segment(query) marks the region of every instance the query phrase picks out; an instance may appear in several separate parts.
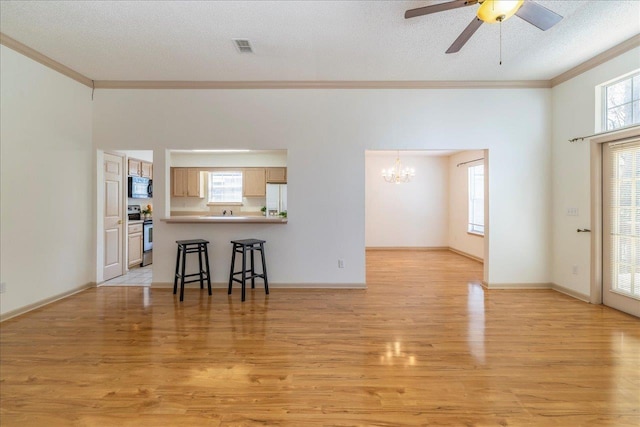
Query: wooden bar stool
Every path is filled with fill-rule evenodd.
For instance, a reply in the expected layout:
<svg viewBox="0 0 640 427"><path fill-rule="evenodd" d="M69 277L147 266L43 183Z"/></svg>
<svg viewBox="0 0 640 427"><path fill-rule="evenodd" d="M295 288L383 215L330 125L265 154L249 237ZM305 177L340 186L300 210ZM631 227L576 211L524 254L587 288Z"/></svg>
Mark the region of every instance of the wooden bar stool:
<svg viewBox="0 0 640 427"><path fill-rule="evenodd" d="M208 250L207 245L210 242L202 239L194 239L190 240L180 240L175 242L178 244L173 293L175 295L177 291L178 278L180 281L180 301L183 301L184 293L184 287L185 283L200 282L200 288L204 289L204 280L207 279L208 290L208 294L212 296L212 290L210 276ZM199 269L199 273L185 274L186 260L186 253L198 253ZM189 280L184 279L198 275L198 278ZM205 270L203 270L203 256L205 263Z"/></svg>
<svg viewBox="0 0 640 427"><path fill-rule="evenodd" d="M251 279L251 287L255 289L255 278L262 278L264 282L265 294L269 295L267 272L264 251L264 243L267 241L256 239L246 239L242 240L230 241L233 245L231 264L228 288L228 294L232 294L232 285L233 281L241 283L242 291L241 301L245 301L245 287L247 279ZM262 266L262 273L258 274L255 270L254 257L254 251L259 251L261 256ZM242 271L234 272L235 266L235 261L236 253L242 254ZM250 268L247 272L246 264L247 252L250 252ZM241 275L241 278L236 278L235 275Z"/></svg>

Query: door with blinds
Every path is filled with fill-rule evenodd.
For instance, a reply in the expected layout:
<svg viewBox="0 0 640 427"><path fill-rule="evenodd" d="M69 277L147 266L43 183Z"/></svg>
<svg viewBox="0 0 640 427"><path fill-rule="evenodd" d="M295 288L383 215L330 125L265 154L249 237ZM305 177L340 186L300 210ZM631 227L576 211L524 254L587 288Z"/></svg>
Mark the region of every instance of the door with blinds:
<svg viewBox="0 0 640 427"><path fill-rule="evenodd" d="M640 317L640 139L627 143L612 143L603 145L603 279L603 304L619 310Z"/></svg>

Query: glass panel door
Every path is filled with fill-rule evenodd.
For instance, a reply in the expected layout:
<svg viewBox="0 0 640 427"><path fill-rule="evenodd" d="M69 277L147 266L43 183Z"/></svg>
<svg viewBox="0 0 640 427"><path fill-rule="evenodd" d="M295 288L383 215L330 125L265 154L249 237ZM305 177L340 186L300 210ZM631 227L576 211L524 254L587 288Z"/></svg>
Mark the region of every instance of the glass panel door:
<svg viewBox="0 0 640 427"><path fill-rule="evenodd" d="M604 145L603 150L603 304L640 317L640 141L627 143L613 143Z"/></svg>

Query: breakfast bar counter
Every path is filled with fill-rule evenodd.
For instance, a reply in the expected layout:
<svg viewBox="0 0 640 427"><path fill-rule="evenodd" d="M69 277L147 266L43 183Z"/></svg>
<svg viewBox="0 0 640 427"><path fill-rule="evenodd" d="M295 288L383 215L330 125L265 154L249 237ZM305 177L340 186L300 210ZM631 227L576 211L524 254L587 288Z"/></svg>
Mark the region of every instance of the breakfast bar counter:
<svg viewBox="0 0 640 427"><path fill-rule="evenodd" d="M161 221L168 223L200 223L198 224L207 223L258 223L281 224L287 224L287 218L276 216L227 216L211 216L213 215L205 216L190 216L186 215L184 216L172 216L161 219Z"/></svg>

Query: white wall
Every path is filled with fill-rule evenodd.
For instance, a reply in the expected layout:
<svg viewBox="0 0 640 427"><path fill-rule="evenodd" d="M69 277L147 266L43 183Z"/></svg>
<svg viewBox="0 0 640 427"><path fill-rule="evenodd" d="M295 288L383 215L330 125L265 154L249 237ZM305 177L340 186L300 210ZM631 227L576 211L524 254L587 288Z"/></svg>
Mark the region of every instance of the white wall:
<svg viewBox="0 0 640 427"><path fill-rule="evenodd" d="M91 93L90 89L5 47L0 45L0 69L1 209L0 225L1 231L0 267L1 281L6 282L7 290L0 298L0 311L4 314L71 291L93 281L95 276L94 259L95 252L93 191L95 179L95 165L91 138L92 114Z"/></svg>
<svg viewBox="0 0 640 427"><path fill-rule="evenodd" d="M471 150L451 155L448 159L449 185L449 237L448 246L459 251L472 255L477 258L484 259L484 237L467 233L469 216L468 209L468 167L482 164L486 164L484 160L457 167L457 164L470 161L481 158L485 159L485 154L483 150Z"/></svg>
<svg viewBox="0 0 640 427"><path fill-rule="evenodd" d="M173 167L287 167L287 150L274 150L269 152L265 151L241 153L194 153L174 152L170 153L171 158L169 163Z"/></svg>
<svg viewBox="0 0 640 427"><path fill-rule="evenodd" d="M590 207L591 203L590 190L590 148L588 140L569 144L568 139L592 134L599 130L597 126L599 112L596 102L596 86L634 70L640 68L640 48L635 48L552 89L553 128L552 133L552 170L554 182L552 200L552 241L553 249L551 281L583 296L590 296L590 235L586 233L577 233L576 228L591 228ZM567 216L567 208L578 208L579 216ZM578 274L571 273L574 265L578 267Z"/></svg>
<svg viewBox="0 0 640 427"><path fill-rule="evenodd" d="M365 242L366 247L448 247L448 166L447 157L440 157L400 153L400 158L403 166L415 168L417 174L409 183L397 184L386 183L381 175L381 170L393 167L397 156L395 152L377 152L367 151L365 158L365 192L365 209L366 213Z"/></svg>
<svg viewBox="0 0 640 427"><path fill-rule="evenodd" d="M287 149L289 212L290 216L288 225L166 224L156 219L154 249L154 280L162 282L171 282L176 239L203 237L213 241L214 280L226 281L231 238L254 237L266 239L270 279L275 283L365 283L365 194L365 150L422 149L473 149L481 146L491 149L490 175L491 237L489 244L490 284L549 282L549 229L548 212L550 205L550 89L509 89L385 90L97 90L94 105L94 142L98 148L154 149L155 207L169 208L166 192L168 167L165 149L220 148ZM528 223L530 232L516 234L512 231L523 222ZM345 259L345 268L337 269L337 258ZM488 112L498 112L494 120L488 117Z"/></svg>
<svg viewBox="0 0 640 427"><path fill-rule="evenodd" d="M123 154L128 157L153 163L153 152L150 150L117 150L117 152Z"/></svg>

